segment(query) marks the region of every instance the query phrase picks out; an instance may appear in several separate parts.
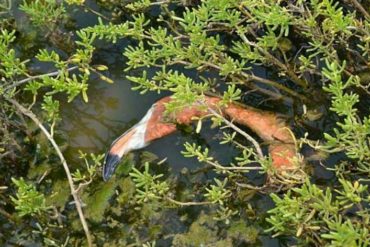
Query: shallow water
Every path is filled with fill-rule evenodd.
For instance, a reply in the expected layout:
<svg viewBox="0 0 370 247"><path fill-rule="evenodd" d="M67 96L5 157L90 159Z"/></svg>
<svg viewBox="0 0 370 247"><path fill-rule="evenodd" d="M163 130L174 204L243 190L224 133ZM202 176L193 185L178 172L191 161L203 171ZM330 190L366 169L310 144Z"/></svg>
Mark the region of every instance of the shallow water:
<svg viewBox="0 0 370 247"><path fill-rule="evenodd" d="M130 40L121 40L115 45L108 45L102 42L98 42L98 47L94 59L94 64L105 64L110 68L107 76L113 80L114 84L110 84L97 78L91 80L88 92L89 98L89 104L85 103L80 99L70 104L63 104L63 121L62 128L67 134L68 148L66 154L69 159L78 162L78 149L87 152L104 153L110 145L113 140L141 119L153 103L166 94L159 95L155 93L148 93L143 96L131 89L132 84L125 78L126 74L123 70L125 62L122 53L124 47L130 44ZM231 161L231 157L236 154L236 150L228 145L219 145L218 140L221 133L218 129L211 129L209 123L204 125L201 133L197 134L181 131L156 141L142 150L134 152L134 157L139 157L147 151L157 155L159 160L166 158L165 167L169 169L167 176L182 176L180 172L185 168L193 170L204 166L194 159L184 158L180 153L186 141L200 143L209 147L212 155L216 157L220 162L226 164ZM292 106L292 102L267 102L260 104L262 98L254 93L243 96L243 101L248 104L269 110L274 110L293 118L295 113ZM198 212L193 212L194 208L179 210L168 210L165 217L169 219L162 223L168 229L169 233L181 232L188 227L190 223L185 223L179 220L184 211L196 219ZM256 195L249 201L257 211L263 214L274 205L268 195ZM269 234L260 233L258 246L281 246L287 244L288 239L272 239ZM96 23L96 16L87 13L79 14L74 18L78 29ZM333 175L319 166L315 166L313 174L317 174L317 180L331 180ZM264 177L252 172L248 177L253 183L261 185L264 181ZM267 78L274 76L271 72L267 71L263 68L254 67L254 73ZM158 246L169 246L168 240L157 240ZM315 128L323 129L323 122L313 124ZM194 78L198 76L197 72L187 72L189 76ZM92 3L92 7L98 7ZM303 131L298 128L297 132Z"/></svg>
<svg viewBox="0 0 370 247"><path fill-rule="evenodd" d="M123 40L114 45L98 42L98 48L94 57L94 64L105 64L110 68L107 76L115 82L111 84L101 80L97 77L90 80L90 84L88 92L89 101L86 105L80 98L72 103L64 103L62 107L63 111L63 121L60 128L65 131L67 144L66 157L78 163L78 149L87 152L104 153L108 148L113 140L141 119L154 102L167 94L159 95L155 93L148 93L143 96L131 89L132 84L125 78L123 50L131 41ZM228 164L237 152L231 145L218 145L221 134L220 129L211 129L209 121L203 125L201 134L196 134L192 131L180 131L152 143L147 147L134 153L136 160L148 151L158 156L158 160L167 159L162 168L154 168L154 170L168 169L166 176L182 176L181 172L185 168L191 171L205 166L194 159L184 158L180 152L184 149L182 145L186 142L202 144L210 148L210 154L217 158L222 164ZM195 220L198 216L200 208L188 208L184 209L168 210L164 215L171 215L166 221L161 223L168 229L168 233L183 232L190 224L183 222L179 218L185 213ZM251 202L258 211L264 212L273 206L271 199L267 196L256 196ZM83 14L79 13L76 22L78 28L94 24L96 17L90 14ZM259 238L259 246L279 246L279 240L262 234ZM260 100L258 95L249 94L242 99L256 106ZM257 184L263 184L264 177L254 173L248 177ZM255 68L255 73L266 77L267 71L262 68ZM157 246L170 246L168 240L157 240ZM274 104L267 103L261 106L268 109L274 109ZM196 78L198 76L197 72L187 72L189 76ZM205 177L212 178L213 174L209 174Z"/></svg>
<svg viewBox="0 0 370 247"><path fill-rule="evenodd" d="M153 103L167 93L160 95L153 93L148 93L143 96L137 92L131 90L132 84L125 78L126 74L123 70L125 62L122 52L125 47L130 44L131 40L122 40L113 45L98 41L93 63L106 65L110 68L106 75L113 80L113 85L101 80L96 76L91 78L88 92L89 102L85 103L79 98L72 103L68 103L61 98L62 120L60 127L68 147L65 153L68 160L71 164L78 164L78 149L88 153L104 153L108 148L113 140L141 119ZM181 131L156 141L144 149L134 152L136 159L141 158L148 152L155 154L159 160L165 159L164 168L169 170L166 175L181 177L183 169L195 170L204 166L194 159L184 158L180 153L185 142L195 142L210 148L210 154L215 157L223 164L228 164L237 152L231 145L218 145L221 132L217 129L211 129L210 124L206 122L200 134L196 134L192 131ZM269 102L260 103L263 98L253 93L243 96L244 103L259 107L263 109L273 110L286 115L292 119L301 111L298 106L296 110L293 102ZM195 218L199 215L199 208L188 208L186 209L172 209L167 211L164 217L167 221L159 222L167 227L170 232L183 231L190 225L189 221L185 223L179 219L185 212ZM314 135L325 129L330 128L333 124L332 117L328 116L316 122L309 122L304 126L295 125L295 131L300 135L306 131L310 132L312 138L317 139L323 138L319 135ZM72 30L76 30L97 23L97 17L90 13L79 11L72 14L74 24ZM273 206L270 197L266 195L256 195L249 201L259 214L263 214ZM329 183L333 177L333 173L327 171L323 167L312 162L313 178L318 183ZM269 235L261 234L258 246L282 246L289 240L283 239L271 239ZM273 73L262 68L254 67L254 73L267 78L275 77ZM252 172L248 177L255 185L264 183L264 177ZM16 12L18 25L27 28L29 24L22 13ZM43 64L32 62L35 71L49 72L50 68ZM334 155L323 164L330 166L345 157L339 155ZM88 5L96 10L101 11L94 1L88 1ZM159 246L168 246L168 240L163 240L158 241ZM187 74L194 78L198 76L197 72L191 71ZM102 226L92 226L92 231L97 228ZM210 70L207 76L214 76ZM206 174L210 179L214 174ZM319 107L326 108L325 104ZM154 72L149 70L148 73Z"/></svg>

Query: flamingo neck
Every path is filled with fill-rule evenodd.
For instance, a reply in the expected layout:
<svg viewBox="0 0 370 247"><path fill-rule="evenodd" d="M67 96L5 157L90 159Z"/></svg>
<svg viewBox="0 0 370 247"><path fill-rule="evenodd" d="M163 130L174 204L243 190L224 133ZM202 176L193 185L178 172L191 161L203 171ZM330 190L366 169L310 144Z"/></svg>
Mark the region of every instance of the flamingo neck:
<svg viewBox="0 0 370 247"><path fill-rule="evenodd" d="M173 115L169 117L170 122L164 121L165 104L171 101L171 97L165 97L160 100L150 108L144 117L130 129L114 141L109 151L106 156L105 163L103 170L103 177L105 181L111 176L122 157L130 151L140 149L148 145L151 141L168 135L176 131L176 123L181 124L190 124L194 117L201 117L210 113L196 103L185 108ZM248 127L256 133L263 140L273 142L270 146L269 151L273 161L273 166L279 170L292 169L297 168L292 161L297 152L291 132L285 122L280 121L275 113L261 111L250 107L243 107L232 103L221 108L222 114L238 123ZM206 97L206 107L217 109L217 104L221 99L214 97Z"/></svg>
<svg viewBox="0 0 370 247"><path fill-rule="evenodd" d="M121 157L129 152L133 150L140 149L148 145L150 143L145 140L145 135L148 128L148 123L152 116L155 105L153 105L142 119L136 124L126 132L118 138L117 139L113 144L111 148L111 152L113 152Z"/></svg>

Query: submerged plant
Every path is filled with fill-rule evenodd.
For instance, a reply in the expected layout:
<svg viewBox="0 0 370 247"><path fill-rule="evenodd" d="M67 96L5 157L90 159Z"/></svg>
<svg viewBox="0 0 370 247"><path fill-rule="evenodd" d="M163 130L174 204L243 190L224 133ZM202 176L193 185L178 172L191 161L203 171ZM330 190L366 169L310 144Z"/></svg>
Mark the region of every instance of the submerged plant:
<svg viewBox="0 0 370 247"><path fill-rule="evenodd" d="M155 175L151 175L149 172L149 163L145 163L145 168L144 172L141 172L135 168L133 168L133 172L129 173L136 186L136 197L139 203L147 202L148 200L159 199L168 192L169 186L166 181L161 182L157 180L163 176L163 174Z"/></svg>
<svg viewBox="0 0 370 247"><path fill-rule="evenodd" d="M369 198L368 177L370 173L370 117L367 105L369 94L370 15L366 1L275 1L243 0L159 1L143 0L127 2L114 0L41 0L33 1L23 0L19 7L12 6L12 1L0 1L0 16L8 18L0 23L0 165L4 173L0 174L1 188L10 188L9 195L0 190L0 223L5 232L0 234L0 245L12 245L27 241L51 246L86 245L147 246L170 244L177 246L206 245L221 246L258 245L264 234L303 245L324 246L369 246ZM294 162L299 168L293 172L277 172L264 151L264 146L275 140L259 140L249 130L240 128L233 120L225 118L216 108L195 120L194 134L205 128L207 119L211 119L212 126L222 127L216 141L233 149L226 162L203 140L185 141L183 156L197 159L201 164L192 170L185 168L178 175L155 157L150 159L140 157L135 168L129 157L112 180L104 184L98 175L103 156L81 152L77 161L65 157L65 147L60 129L64 115L62 109L69 102L89 103L89 92L96 78L112 83L106 72L110 66L93 63L106 55L106 44L121 50L124 58L122 68L133 89L143 94L149 92L170 92L173 100L166 105L167 118L191 105L203 103L206 96L219 97L219 108L232 104L247 104L288 114L294 127L293 148L304 146L316 153L304 161L300 155ZM75 30L81 24L70 18L88 10L96 24ZM336 153L340 159L326 166L324 158ZM29 22L15 18L14 9L22 11ZM316 170L322 169L331 174L329 179L318 176ZM60 176L57 164L61 164L68 179ZM9 239L4 239L19 230L23 231ZM326 124L325 130L315 127ZM80 237L83 230L87 240ZM269 205L268 195L274 203ZM16 216L23 216L20 223Z"/></svg>
<svg viewBox="0 0 370 247"><path fill-rule="evenodd" d="M18 180L13 178L12 181L16 185L17 189L16 197L10 197L15 204L15 208L19 213L20 216L32 215L39 214L47 210L46 202L44 194L37 191L34 185L26 183L22 177Z"/></svg>
<svg viewBox="0 0 370 247"><path fill-rule="evenodd" d="M364 224L370 220L370 216L368 210L364 210L362 206L362 202L369 202L369 194L367 186L360 185L357 181L353 186L348 180L340 180L342 186L338 188L334 194L328 188L325 190L321 189L307 180L305 184L301 187L292 189L281 198L275 194L271 195L277 206L269 211L270 216L266 220L273 226L267 231L274 231L276 236L282 234L290 234L300 238L303 243L324 244L327 240L330 246L369 246L369 242L370 232ZM350 208L356 211L355 215L346 211ZM358 217L361 219L359 222Z"/></svg>

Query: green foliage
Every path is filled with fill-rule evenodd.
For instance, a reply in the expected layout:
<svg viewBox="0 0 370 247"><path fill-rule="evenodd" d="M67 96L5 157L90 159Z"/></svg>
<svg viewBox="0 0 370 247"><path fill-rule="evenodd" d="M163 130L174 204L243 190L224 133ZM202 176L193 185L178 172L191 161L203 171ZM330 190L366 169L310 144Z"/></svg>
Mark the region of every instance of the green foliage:
<svg viewBox="0 0 370 247"><path fill-rule="evenodd" d="M66 11L62 3L55 0L38 0L30 1L24 0L22 6L21 4L20 9L29 15L32 22L37 26L45 26L51 29L51 28L57 24L57 22L65 18L65 13Z"/></svg>
<svg viewBox="0 0 370 247"><path fill-rule="evenodd" d="M215 222L209 217L205 215L201 215L190 227L189 231L183 234L177 234L174 239L173 244L176 246L190 246L194 245L197 246L201 246L207 244L214 246L230 246L232 243L231 239L223 240L219 239L216 231L214 231L215 226Z"/></svg>
<svg viewBox="0 0 370 247"><path fill-rule="evenodd" d="M185 143L184 146L186 150L181 153L186 157L197 157L198 161L203 162L209 161L213 161L214 158L210 156L209 155L209 149L207 148L204 149L204 151L202 151L202 147L195 144Z"/></svg>
<svg viewBox="0 0 370 247"><path fill-rule="evenodd" d="M85 2L85 0L65 0L66 3L70 4L83 5Z"/></svg>
<svg viewBox="0 0 370 247"><path fill-rule="evenodd" d="M59 119L59 101L57 101L53 100L51 96L46 96L44 97L44 101L42 104L42 109L46 112L48 121L57 120Z"/></svg>
<svg viewBox="0 0 370 247"><path fill-rule="evenodd" d="M126 5L125 7L128 9L135 11L139 11L147 8L151 5L151 1L149 0L142 0L138 1L135 1L132 3Z"/></svg>
<svg viewBox="0 0 370 247"><path fill-rule="evenodd" d="M86 172L82 172L78 169L73 173L72 174L73 179L75 182L90 181L97 175L98 169L102 164L102 161L104 157L104 154L97 155L93 153L88 154L84 153L81 151L79 151L80 155L80 159L84 160L84 163L86 167Z"/></svg>
<svg viewBox="0 0 370 247"><path fill-rule="evenodd" d="M26 72L26 67L27 59L26 61L22 61L18 58L16 57L16 53L14 49L10 48L10 46L14 41L16 37L15 36L15 30L14 30L10 32L6 30L1 29L0 42L0 71L1 75L5 77L7 79L12 79L19 75L24 75Z"/></svg>
<svg viewBox="0 0 370 247"><path fill-rule="evenodd" d="M0 3L0 15L5 14L11 9L11 2L12 4L11 0L5 0L1 2Z"/></svg>
<svg viewBox="0 0 370 247"><path fill-rule="evenodd" d="M325 133L325 137L327 140L327 147L333 149L345 151L348 157L359 160L359 171L369 174L370 172L370 149L369 145L370 125L370 116L365 116L362 121L357 114L357 110L354 105L359 102L359 96L352 92L347 93L346 90L353 86L359 85L358 78L350 77L344 82L342 79L342 74L345 68L345 63L341 66L335 62L330 63L327 61L327 67L323 69L323 75L330 80L330 84L324 87L324 90L332 94L332 105L331 110L344 118L343 121L337 123L340 129L334 128L334 135L330 135L329 133Z"/></svg>
<svg viewBox="0 0 370 247"><path fill-rule="evenodd" d="M90 220L94 222L101 222L104 218L104 212L109 208L110 204L110 202L109 201L113 194L114 196L116 185L117 187L118 181L113 179L112 180L107 182L108 183L100 183L100 185L97 190L90 194L86 196L84 201L87 205L87 207L85 211L86 213L86 217Z"/></svg>
<svg viewBox="0 0 370 247"><path fill-rule="evenodd" d="M217 226L216 221L211 217L202 212L198 218L193 222L187 232L175 235L173 242L173 246L201 246L205 245L218 246L230 246L250 244L257 244L258 230L252 226L248 226L247 222L239 221L234 222L229 226Z"/></svg>
<svg viewBox="0 0 370 247"><path fill-rule="evenodd" d="M240 100L264 99L255 104L277 99L283 100L264 107L293 112L296 125L311 126L336 121L336 125L325 133L315 133L316 137L322 135L324 140L308 140L312 131L302 139L297 138L297 144L307 143L321 153L344 152L346 161L338 161L333 170L333 180L320 180L320 186L308 180L302 185L296 185L303 177L293 173L289 179L273 170L270 158L259 158L240 132L231 128L220 115L209 113L214 126L222 126L222 136L218 142L235 147L236 153L229 164L223 165L214 156L209 146L186 143L183 156L196 158L206 166L190 172L183 168L181 175L165 176L165 171L156 172L143 160L143 170L132 168L128 178L121 179L117 176L103 186L98 174L103 156L80 152L80 164L74 164L72 176L89 220L95 222L93 235L97 245L124 246L128 245L153 246L159 237L177 246L204 245L220 246L257 245L258 230L246 222L253 222L259 228L268 228L268 235L294 237L300 245L327 246L369 246L369 189L366 182L370 173L370 117L362 105L369 93L369 82L366 78L369 69L370 39L370 22L359 6L365 1L338 1L326 0L294 1L250 0L158 1L142 0L130 2L111 0L86 1L82 0L24 0L19 8L32 21L26 29L23 18L14 20L12 1L0 2L0 16L7 19L0 21L0 164L4 163L5 175L0 175L8 187L15 185L17 193L9 198L1 189L0 198L8 207L0 208L0 224L9 219L0 236L10 236L22 229L21 233L13 238L16 243L41 243L46 246L84 245L80 235L81 228L71 205L66 182L51 164L56 164L53 149L10 101L14 100L34 113L64 151L59 128L63 115L64 97L69 103L79 97L88 104L88 91L91 75L110 83L114 82L105 73L109 68L104 65L93 65L93 55L101 49L100 39L113 44L125 39L131 41L122 50L125 61L124 69L126 78L133 82L132 88L142 93L170 91L174 100L166 105L166 113L171 114L193 104L203 105L205 95L217 95L222 99L220 107ZM88 11L98 16L96 25L73 31L73 21L68 15L82 10ZM324 114L320 123L313 119L309 124L299 110L326 104L321 98L330 99L331 114ZM252 196L258 192L260 198L270 193L275 205L269 210L266 225L264 212ZM39 179L37 188L21 179L10 182L9 174L19 174L26 170L30 179ZM183 233L167 230L169 214L186 229ZM256 187L250 183L251 177L264 175L264 186ZM48 32L33 37L25 30L33 26ZM133 164L125 164L116 170L127 175ZM39 64L54 67L55 71L40 71L35 69ZM22 218L21 226L12 225L13 216L32 216ZM205 118L198 118L195 132L200 132ZM42 216L45 211L54 212L49 222ZM267 73L255 73L254 68L262 66ZM69 43L67 34L63 30L69 30L74 41ZM15 205L16 213L7 212L10 205ZM100 13L95 10L95 2L104 10ZM251 170L259 170L261 174L246 174ZM116 18L128 11L135 11L121 18ZM190 205L196 209L176 209Z"/></svg>
<svg viewBox="0 0 370 247"><path fill-rule="evenodd" d="M214 180L216 183L216 185L211 185L210 188L206 188L207 194L206 192L205 196L209 202L216 203L223 205L225 200L229 197L231 196L231 191L227 189L226 190L227 179L223 179L225 180L222 182L219 180L215 178Z"/></svg>
<svg viewBox="0 0 370 247"><path fill-rule="evenodd" d="M170 189L168 183L165 181L161 182L157 180L163 176L163 174L154 175L150 174L149 169L149 163L145 163L143 172L141 172L137 169L133 167L133 172L129 173L130 176L134 182L136 187L136 193L135 197L139 203L144 203L151 200L161 199Z"/></svg>
<svg viewBox="0 0 370 247"><path fill-rule="evenodd" d="M368 246L370 234L367 228L362 227L370 218L368 211L363 209L361 205L362 201L369 201L367 186L361 184L357 181L353 184L349 181L342 179L339 181L341 186L335 191L339 194L335 195L328 188L324 190L308 181L301 187L292 189L285 194L282 198L275 194L270 195L277 206L269 211L270 216L266 220L273 226L267 231L275 231L276 235L283 234L290 234L300 238L301 235L308 236L312 238L302 238L302 242L314 242L316 234L320 234L322 246L325 242L329 246ZM354 208L356 213L356 216L346 212L348 208ZM359 221L357 217L361 217Z"/></svg>
<svg viewBox="0 0 370 247"><path fill-rule="evenodd" d="M325 239L328 239L330 242L330 246L367 246L370 244L369 237L369 230L357 224L354 226L350 220L343 221L340 215L335 221L327 222L330 231L328 234L324 234L320 235Z"/></svg>
<svg viewBox="0 0 370 247"><path fill-rule="evenodd" d="M254 22L254 21L260 25L266 25L267 28L270 34L274 33L270 31L274 31L278 30L279 36L288 36L289 32L289 28L292 23L293 17L287 8L273 3L272 1L262 2L253 0L251 1L242 1L242 5L246 6L249 10L250 14L254 17L249 21Z"/></svg>
<svg viewBox="0 0 370 247"><path fill-rule="evenodd" d="M240 100L242 91L238 88L236 88L235 84L230 85L232 86L228 86L227 91L225 91L223 95L222 102L221 104L223 104L227 105L228 103L232 103L232 102Z"/></svg>
<svg viewBox="0 0 370 247"><path fill-rule="evenodd" d="M91 65L92 57L95 50L93 43L95 36L84 32L77 32L75 45L66 42L65 47L55 46L57 36L62 34L63 24L67 17L63 2L46 0L48 1L24 1L20 8L31 20L33 25L46 29L50 43L38 40L32 40L38 36L28 36L22 23L28 21L9 22L5 26L1 21L0 28L0 95L1 99L0 134L3 138L0 143L0 150L5 150L0 153L1 163L8 167L16 167L13 172L9 169L4 172L19 176L29 171L30 177L39 180L39 192L31 185L26 184L23 179L19 180L12 179L18 191L15 196L11 196L11 200L5 200L3 205L15 203L16 212L9 218L30 215L30 221L26 219L16 226L24 229L24 234L15 237L16 241L28 241L39 242L46 246L61 246L67 236L60 230L64 224L60 216L67 203L71 193L69 185L64 183L59 179L52 180L57 169L50 169L51 164L61 164L55 158L55 152L46 138L39 138L39 134L28 120L27 111L48 131L61 150L64 150L64 141L57 129L62 118L60 100L64 97L70 102L80 95L83 100L87 102L88 80L93 72L104 78L100 71L107 70L104 65ZM77 169L73 176L78 186L77 191L81 192L83 188L90 184L97 173L97 169L103 156L91 155L94 165L87 164L87 173ZM54 65L55 71L43 71L48 65L50 70ZM6 177L2 176L0 180L9 181L11 176ZM32 225L37 223L40 228L32 230ZM38 48L25 52L28 47ZM36 172L32 173L31 168L35 168ZM67 48L67 52L60 49ZM105 76L106 81L111 80ZM12 14L11 8L8 15ZM4 240L0 240L1 246ZM29 45L25 46L28 41Z"/></svg>
<svg viewBox="0 0 370 247"><path fill-rule="evenodd" d="M12 178L13 183L16 185L17 189L16 197L10 197L15 205L15 209L19 212L19 216L33 215L42 213L48 209L46 205L45 196L41 193L37 191L34 185L26 183L23 178L18 179Z"/></svg>

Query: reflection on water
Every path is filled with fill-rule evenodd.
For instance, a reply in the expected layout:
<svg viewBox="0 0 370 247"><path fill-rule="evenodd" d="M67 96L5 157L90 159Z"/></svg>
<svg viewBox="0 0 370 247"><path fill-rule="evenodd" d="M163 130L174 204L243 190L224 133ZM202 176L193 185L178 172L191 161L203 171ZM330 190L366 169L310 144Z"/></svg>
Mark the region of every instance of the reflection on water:
<svg viewBox="0 0 370 247"><path fill-rule="evenodd" d="M97 48L93 63L107 65L110 69L107 75L115 82L111 85L97 77L91 79L88 92L89 98L88 105L79 99L70 104L64 103L62 108L63 112L63 122L61 127L68 135L67 140L69 147L65 154L70 161L78 158L78 149L86 152L103 153L107 150L113 140L140 120L155 101L164 96L153 93L149 93L143 96L136 92L131 90L131 83L126 79L124 70L125 61L121 51L132 42L128 40L121 40L118 44L112 45L97 40L96 44ZM134 153L136 165L140 165L142 157L145 151L153 152L160 160L167 158L165 165L158 169L169 169L172 175L177 175L185 167L194 171L205 166L199 164L195 159L186 159L181 154L184 142L194 142L210 148L210 155L213 156L223 164L228 164L237 152L234 148L228 145L219 145L218 140L221 133L219 129L211 129L209 123L205 123L200 134L194 134L194 131L181 131L156 141L147 147ZM254 106L286 114L292 119L301 110L296 108L291 102L265 102L261 96L252 93L244 96L243 101ZM273 206L270 196L265 195L257 195L248 202L259 212L263 213ZM181 210L171 210L164 211L165 214L172 214L172 217L163 217L169 221L165 225L172 229L168 231L175 233L185 226L177 221L181 215ZM96 17L88 13L79 12L75 22L77 28L90 26L96 23ZM300 135L307 131L307 127L311 127L313 133L323 133L319 129L323 129L327 125L326 121L332 124L333 120L324 118L311 126L299 126L296 130ZM280 239L271 239L269 235L261 234L260 239L262 246L280 246ZM282 80L263 68L254 66L253 70L255 74L276 80ZM319 181L333 178L333 174L317 166L314 172L322 176L316 176ZM257 173L250 172L247 176L249 180L259 185L264 183L264 177ZM185 211L195 219L199 213L199 208L186 208ZM198 81L199 76L196 71L186 71L187 75ZM212 74L212 70L201 74L220 80L216 74ZM188 182L183 182L183 188L179 185L178 190L187 190ZM184 177L178 176L179 184ZM154 72L150 69L148 75ZM315 136L319 140L322 136ZM204 176L213 176L208 174Z"/></svg>
<svg viewBox="0 0 370 247"><path fill-rule="evenodd" d="M88 93L89 97L89 101L86 105L81 99L76 100L72 103L64 103L62 108L63 112L63 119L62 128L68 135L67 139L69 146L66 155L69 159L77 158L79 149L85 152L105 153L112 141L140 120L155 101L166 95L166 93L159 95L155 93L147 93L144 97L135 91L131 90L131 83L125 77L124 67L125 61L122 52L133 41L124 39L113 45L102 41L96 41L96 50L93 63L107 65L110 69L107 76L115 82L111 84L101 80L97 77L90 80ZM230 157L234 149L226 145L222 146L218 144L217 136L221 133L218 129L213 130L209 128L209 124L205 124L201 134L197 135L193 133L177 132L171 135L156 141L141 151L134 152L136 157L143 151L148 151L157 155L159 159L167 158L167 162L170 168L179 171L184 167L192 168L200 164L194 159L185 159L180 152L183 148L183 143L187 141L192 142L196 142L211 147L211 153L222 162L230 162ZM74 15L76 28L81 28L93 25L98 22L96 16L90 13L80 11ZM199 76L195 70L185 73L191 77L196 78ZM92 0L87 3L94 8L98 8ZM209 76L215 77L217 76L211 72L204 73ZM155 71L148 69L148 75Z"/></svg>
<svg viewBox="0 0 370 247"><path fill-rule="evenodd" d="M141 119L154 102L164 96L152 93L142 96L137 91L132 91L130 82L122 78L124 73L121 69L111 71L110 77L114 80L114 84L109 84L99 79L91 80L89 90L89 103L87 104L78 99L73 103L65 103L62 108L63 110L63 118L62 129L67 133L68 137L69 148L67 154L71 158L75 157L77 150L82 150L86 152L104 153L110 145L113 140ZM193 166L197 164L196 160L185 159L180 153L183 148L183 143L187 141L200 143L211 147L212 153L219 158L221 162L228 162L231 155L232 148L226 145L222 146L217 144L220 133L218 129L210 129L209 124L205 124L201 134L197 135L192 133L178 132L167 137L155 141L145 149L142 149L155 153L161 159L168 157L167 161L174 170L178 171L185 167Z"/></svg>

